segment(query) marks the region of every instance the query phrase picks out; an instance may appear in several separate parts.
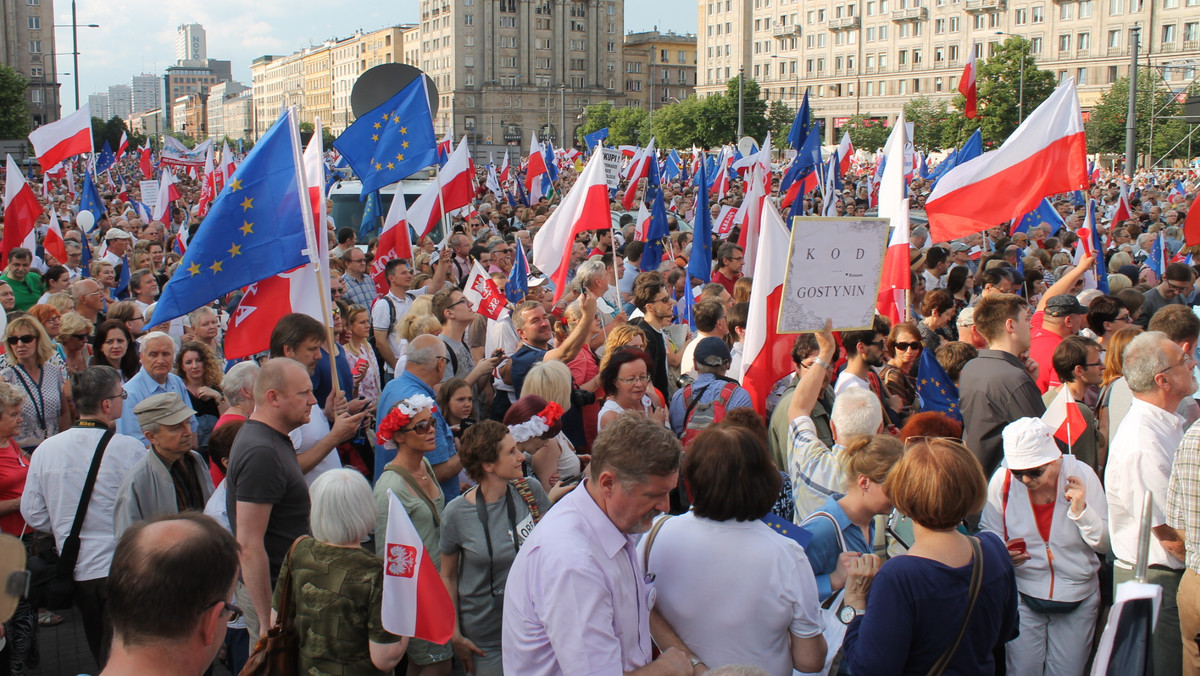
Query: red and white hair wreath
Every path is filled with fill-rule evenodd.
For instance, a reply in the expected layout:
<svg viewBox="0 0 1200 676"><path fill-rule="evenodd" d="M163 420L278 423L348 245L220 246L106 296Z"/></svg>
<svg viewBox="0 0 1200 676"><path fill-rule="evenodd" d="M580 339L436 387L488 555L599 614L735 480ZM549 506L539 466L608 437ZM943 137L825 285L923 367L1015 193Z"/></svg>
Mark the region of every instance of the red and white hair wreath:
<svg viewBox="0 0 1200 676"><path fill-rule="evenodd" d="M409 425L413 417L422 411L428 409L435 413L438 411L434 400L426 395L422 394L414 394L406 399L400 401L395 406L383 419L380 423L376 439L377 443L388 449L395 450L397 446L393 439L396 433Z"/></svg>
<svg viewBox="0 0 1200 676"><path fill-rule="evenodd" d="M544 434L563 416L563 410L556 402L548 402L543 410L526 421L515 425L508 426L509 432L517 443L520 443Z"/></svg>

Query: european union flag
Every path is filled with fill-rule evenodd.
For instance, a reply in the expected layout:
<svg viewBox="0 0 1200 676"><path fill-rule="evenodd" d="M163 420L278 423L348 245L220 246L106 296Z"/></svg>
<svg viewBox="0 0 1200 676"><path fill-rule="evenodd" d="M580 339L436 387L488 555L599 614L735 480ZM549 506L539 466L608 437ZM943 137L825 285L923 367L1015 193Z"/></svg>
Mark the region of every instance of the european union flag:
<svg viewBox="0 0 1200 676"><path fill-rule="evenodd" d="M933 411L943 413L957 420L962 420L959 408L959 390L937 360L932 350L923 350L917 372L918 390L922 411Z"/></svg>
<svg viewBox="0 0 1200 676"><path fill-rule="evenodd" d="M807 530L784 519L773 512L770 512L760 519L769 526L771 530L791 539L798 543L802 548L807 546L811 542L813 535Z"/></svg>
<svg viewBox="0 0 1200 676"><path fill-rule="evenodd" d="M1089 230L1089 240L1088 245L1090 250L1096 254L1096 258L1094 270L1098 289L1105 294L1110 294L1110 289L1107 278L1108 276L1104 254L1104 250L1099 233L1096 227L1095 199L1088 199L1088 212L1085 224Z"/></svg>
<svg viewBox="0 0 1200 676"><path fill-rule="evenodd" d="M155 324L162 323L181 316L228 293L308 262L310 218L306 217L307 190L303 183L303 167L297 165L302 153L295 114L289 110L277 121L251 150L217 197L205 219L206 226L199 229L190 242L176 272L164 288L155 312Z"/></svg>
<svg viewBox="0 0 1200 676"><path fill-rule="evenodd" d="M81 191L79 211L89 211L94 215L97 225L102 216L107 213L94 182L91 171L85 170L83 186Z"/></svg>
<svg viewBox="0 0 1200 676"><path fill-rule="evenodd" d="M815 167L821 163L821 142L819 129L814 127L805 138L803 144L797 149L798 153L781 180L780 189L782 193L786 193L794 181L804 178Z"/></svg>
<svg viewBox="0 0 1200 676"><path fill-rule="evenodd" d="M130 297L129 285L130 281L130 263L128 255L125 255L122 260L121 268L115 291L117 298L123 300Z"/></svg>
<svg viewBox="0 0 1200 676"><path fill-rule="evenodd" d="M683 325L687 324L692 331L696 331L696 326L694 314L695 293L690 283L690 279L685 283L684 296L684 302L682 315L677 317L676 323Z"/></svg>
<svg viewBox="0 0 1200 676"><path fill-rule="evenodd" d="M662 173L668 181L672 181L681 177L683 173L683 162L675 149L671 149L668 154L667 159L663 167Z"/></svg>
<svg viewBox="0 0 1200 676"><path fill-rule="evenodd" d="M712 251L712 221L707 188L697 192L696 200L693 244L687 270L689 277L697 278L707 283L711 281ZM699 174L700 185L707 186L706 171L702 164Z"/></svg>
<svg viewBox="0 0 1200 676"><path fill-rule="evenodd" d="M365 240L368 235L380 228L380 220L384 215L378 191L373 191L367 196L360 225L359 238ZM403 199L403 191L398 189L394 198Z"/></svg>
<svg viewBox="0 0 1200 676"><path fill-rule="evenodd" d="M355 121L333 144L355 171L362 182L362 196L405 178L437 161L437 140L434 134L432 117L428 102L424 77L415 80L386 102Z"/></svg>
<svg viewBox="0 0 1200 676"><path fill-rule="evenodd" d="M584 138L585 144L588 150L592 150L600 141L608 138L609 134L609 127L604 127L588 134L586 134Z"/></svg>
<svg viewBox="0 0 1200 676"><path fill-rule="evenodd" d="M525 299L528 293L528 265L523 246L518 241L514 246L514 263L504 290L509 301L517 303Z"/></svg>
<svg viewBox="0 0 1200 676"><path fill-rule="evenodd" d="M1049 225L1051 229L1050 235L1053 236L1066 224L1047 198L1043 198L1038 207L1021 218L1012 229L1010 235L1020 232L1027 233L1031 228L1043 225Z"/></svg>
<svg viewBox="0 0 1200 676"><path fill-rule="evenodd" d="M96 164L95 171L99 173L107 170L117 161L108 141L106 140L101 150L96 157Z"/></svg>
<svg viewBox="0 0 1200 676"><path fill-rule="evenodd" d="M808 133L809 120L810 116L809 91L806 87L803 102L798 110L793 122L787 138L789 145L799 151Z"/></svg>
<svg viewBox="0 0 1200 676"><path fill-rule="evenodd" d="M657 188L655 192L643 255L639 264L640 270L644 272L657 270L662 261L664 250L665 242L670 235L662 188Z"/></svg>
<svg viewBox="0 0 1200 676"><path fill-rule="evenodd" d="M1149 256L1144 263L1154 272L1160 282L1167 266L1167 248L1164 243L1162 230L1156 237Z"/></svg>

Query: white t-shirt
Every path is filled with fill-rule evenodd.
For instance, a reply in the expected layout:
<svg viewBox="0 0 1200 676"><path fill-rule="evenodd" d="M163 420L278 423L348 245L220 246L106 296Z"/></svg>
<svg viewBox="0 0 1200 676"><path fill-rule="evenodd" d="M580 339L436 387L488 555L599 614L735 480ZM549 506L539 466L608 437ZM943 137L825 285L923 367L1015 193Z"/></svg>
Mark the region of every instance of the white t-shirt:
<svg viewBox="0 0 1200 676"><path fill-rule="evenodd" d="M712 521L689 513L671 518L659 529L651 550L646 573L654 576L655 608L660 611L686 645L708 665L744 664L756 666L775 676L792 676L790 637L810 638L822 634L823 627L814 575L803 549L794 541L775 533L762 521ZM645 537L638 546L638 563L645 561Z"/></svg>
<svg viewBox="0 0 1200 676"><path fill-rule="evenodd" d="M429 286L406 292L403 297L398 297L391 291L376 300L371 310L372 326L374 330L387 331L387 339L393 355L398 359L405 351L406 342L396 330L397 322L407 314L417 296L428 293ZM384 363L384 367L388 373L394 372L391 366ZM403 366L397 363L396 373L403 371ZM394 308L394 317L392 312Z"/></svg>
<svg viewBox="0 0 1200 676"><path fill-rule="evenodd" d="M834 386L835 395L838 395L847 389L854 388L860 388L870 391L870 384L865 380L847 371L843 370L839 375Z"/></svg>
<svg viewBox="0 0 1200 676"><path fill-rule="evenodd" d="M314 404L310 413L310 421L302 426L291 431L288 435L294 446L297 454L307 451L314 446L331 431L328 421L323 410L319 404ZM324 472L342 467L336 447L330 451L315 467L304 475L306 483L310 486Z"/></svg>

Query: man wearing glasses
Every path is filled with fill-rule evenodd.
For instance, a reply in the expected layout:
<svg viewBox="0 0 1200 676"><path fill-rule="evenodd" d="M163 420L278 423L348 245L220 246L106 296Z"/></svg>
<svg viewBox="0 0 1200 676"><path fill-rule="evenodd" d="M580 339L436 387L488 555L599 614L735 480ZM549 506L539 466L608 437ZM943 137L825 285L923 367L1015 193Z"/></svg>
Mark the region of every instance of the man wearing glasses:
<svg viewBox="0 0 1200 676"><path fill-rule="evenodd" d="M1162 308L1172 304L1186 305L1194 292L1195 273L1190 266L1183 263L1171 263L1167 267L1160 284L1145 293L1141 314L1135 319L1135 323L1143 328L1147 327L1153 315Z"/></svg>
<svg viewBox="0 0 1200 676"><path fill-rule="evenodd" d="M742 276L742 270L744 263L744 250L733 242L722 245L718 253L718 269L712 273L712 282L719 283L732 295L736 281Z"/></svg>
<svg viewBox="0 0 1200 676"><path fill-rule="evenodd" d="M367 273L370 262L365 252L355 247L351 247L340 257L345 266L346 271L342 278L345 290L344 294L346 301L369 309L377 296L377 291L374 281Z"/></svg>
<svg viewBox="0 0 1200 676"><path fill-rule="evenodd" d="M116 543L114 532L115 503L124 479L134 466L147 455L145 446L137 439L115 432L115 424L121 417L126 397L120 372L108 366L92 366L75 375L72 385L73 397L81 418L74 426L41 442L31 459L21 502L21 515L32 529L53 534L59 551L63 552L78 510L86 515L79 535L78 556L74 567L75 603L81 614L85 636L91 653L102 668L107 657L111 630L106 616L104 591ZM91 464L100 452L102 443L104 448L88 501L81 504Z"/></svg>

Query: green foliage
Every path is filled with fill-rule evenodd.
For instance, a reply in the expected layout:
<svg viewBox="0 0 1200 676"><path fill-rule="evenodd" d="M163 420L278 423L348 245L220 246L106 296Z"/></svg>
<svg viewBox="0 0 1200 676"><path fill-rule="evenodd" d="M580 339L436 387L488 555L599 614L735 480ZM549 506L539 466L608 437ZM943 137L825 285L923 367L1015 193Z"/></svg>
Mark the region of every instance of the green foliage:
<svg viewBox="0 0 1200 676"><path fill-rule="evenodd" d="M950 109L948 102L944 100L934 101L928 97L920 97L905 103L904 110L906 121L914 123L913 140L915 147L926 151L945 149L959 144L958 132L965 117L959 111Z"/></svg>
<svg viewBox="0 0 1200 676"><path fill-rule="evenodd" d="M94 147L98 153L107 141L114 153L118 150L122 133L126 134L131 149L144 143L146 138L143 134L136 134L129 131L124 120L117 116L114 116L107 121L95 117L91 119Z"/></svg>
<svg viewBox="0 0 1200 676"><path fill-rule="evenodd" d="M737 109L738 83L736 77L729 81L726 94L715 94L701 98L694 95L678 103L669 105L655 111L653 122L653 134L661 147L683 148L692 145L709 148L737 142ZM743 134L761 141L770 127L774 136L786 137L786 129L794 115L786 105L773 106L773 117L768 115L768 103L760 98L760 88L754 80L746 79L743 90ZM781 118L786 116L782 134L777 134L776 126Z"/></svg>
<svg viewBox="0 0 1200 676"><path fill-rule="evenodd" d="M1017 127L1021 116L1020 101L1021 64L1024 60L1023 114L1025 118L1052 93L1057 85L1053 72L1038 68L1030 50L1029 41L1019 37L1010 37L998 47L996 53L978 65L977 90L978 117L970 121L960 114L956 123L957 130L955 141L960 144L977 128L981 128L985 145L1003 143ZM961 94L955 94L954 107L962 111L966 100Z"/></svg>
<svg viewBox="0 0 1200 676"><path fill-rule="evenodd" d="M578 140L581 145L585 143L585 135L606 127L610 127L613 113L613 107L612 103L607 101L598 104L594 104L587 107L584 112L584 121L578 128Z"/></svg>
<svg viewBox="0 0 1200 676"><path fill-rule="evenodd" d="M331 148L333 143L337 139L328 126L322 126L322 140L323 148L327 149ZM237 143L233 143L230 148L235 148Z"/></svg>
<svg viewBox="0 0 1200 676"><path fill-rule="evenodd" d="M747 78L744 83L742 95L743 121L743 134L760 140L764 138L768 128L767 114L767 102L760 98L760 87L754 79ZM732 119L733 123L732 134L736 138L737 124L738 77L729 79L726 96L732 111ZM733 138L734 143L741 139Z"/></svg>
<svg viewBox="0 0 1200 676"><path fill-rule="evenodd" d="M841 130L849 133L853 145L856 150L864 150L872 152L884 146L891 129L884 126L883 121L873 117L869 114L860 114L850 117L846 124L842 126Z"/></svg>
<svg viewBox="0 0 1200 676"><path fill-rule="evenodd" d="M1153 157L1184 158L1187 153L1187 142L1180 143L1188 134L1188 126L1183 120L1169 120L1165 117L1182 115L1182 107L1156 71L1140 69L1136 104L1135 147L1138 154L1143 155L1150 150L1151 136L1153 136ZM1089 152L1124 154L1128 106L1129 78L1125 77L1117 80L1102 96L1092 110L1085 127ZM1200 86L1193 84L1189 93L1193 95L1200 94ZM1155 116L1152 135L1151 133L1151 115Z"/></svg>
<svg viewBox="0 0 1200 676"><path fill-rule="evenodd" d="M767 114L768 127L772 136L772 146L777 149L783 149L787 147L787 137L790 132L795 115L795 111L781 100L771 101Z"/></svg>
<svg viewBox="0 0 1200 676"><path fill-rule="evenodd" d="M611 102L603 102L586 107L583 124L577 127L578 140L582 146L585 135L606 127L609 127L609 135L605 142L605 146L630 145L646 145L651 137L649 114L646 110L639 108L615 108Z"/></svg>
<svg viewBox="0 0 1200 676"><path fill-rule="evenodd" d="M31 121L29 109L25 100L25 92L28 87L28 81L16 70L0 63L0 139L23 139L29 134Z"/></svg>

